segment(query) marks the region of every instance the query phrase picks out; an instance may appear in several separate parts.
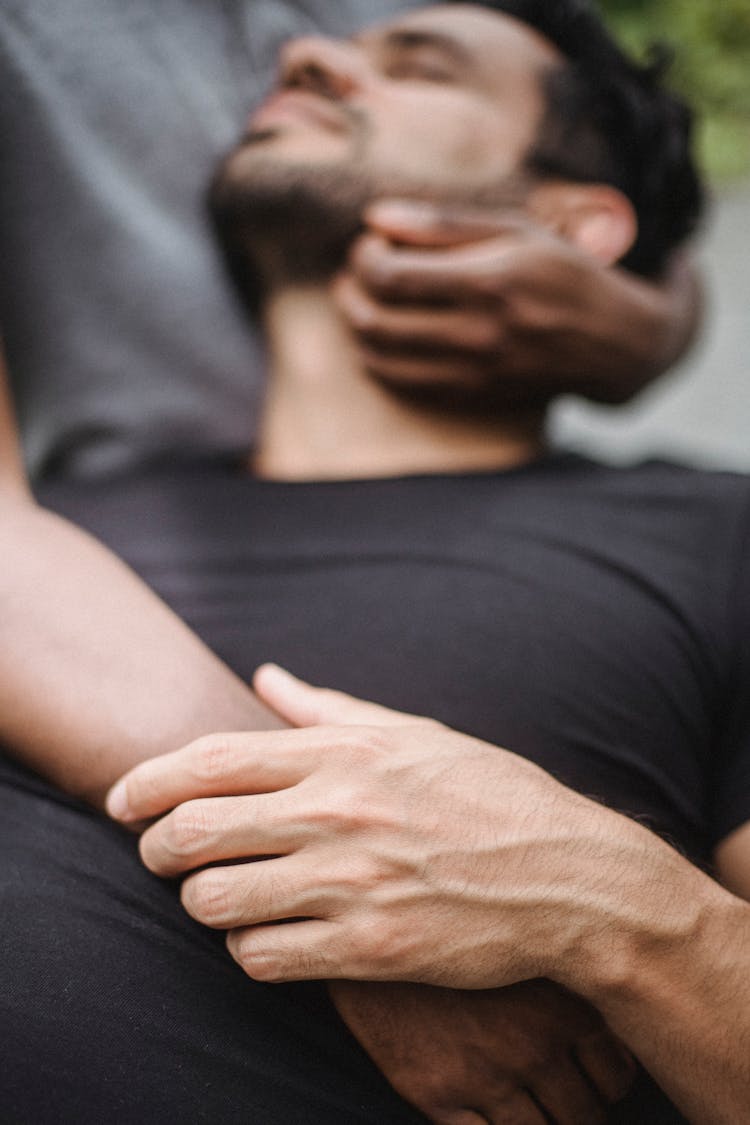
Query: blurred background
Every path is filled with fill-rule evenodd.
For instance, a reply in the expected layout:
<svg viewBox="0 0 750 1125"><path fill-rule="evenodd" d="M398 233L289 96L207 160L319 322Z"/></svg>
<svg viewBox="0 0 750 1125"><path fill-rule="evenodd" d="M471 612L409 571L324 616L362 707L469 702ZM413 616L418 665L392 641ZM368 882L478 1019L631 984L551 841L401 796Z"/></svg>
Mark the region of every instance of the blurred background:
<svg viewBox="0 0 750 1125"><path fill-rule="evenodd" d="M705 325L698 344L685 363L626 408L593 407L572 399L562 402L553 417L552 430L557 441L614 462L625 462L656 453L707 465L750 470L750 0L598 0L606 18L636 53L643 53L653 41L668 41L676 46L671 83L689 97L700 113L697 150L712 187L714 202L700 245L699 257L705 276L707 305Z"/></svg>

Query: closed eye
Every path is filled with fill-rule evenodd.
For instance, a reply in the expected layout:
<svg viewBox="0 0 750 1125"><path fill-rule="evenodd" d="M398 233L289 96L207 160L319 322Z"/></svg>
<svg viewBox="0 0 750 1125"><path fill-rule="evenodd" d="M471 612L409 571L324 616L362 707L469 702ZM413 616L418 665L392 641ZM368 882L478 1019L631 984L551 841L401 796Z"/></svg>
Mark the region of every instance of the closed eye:
<svg viewBox="0 0 750 1125"><path fill-rule="evenodd" d="M386 76L393 79L413 79L434 82L449 82L455 79L455 71L439 58L430 57L429 52L416 51L388 62L383 69Z"/></svg>
<svg viewBox="0 0 750 1125"><path fill-rule="evenodd" d="M381 65L383 73L388 77L398 79L412 79L435 82L450 82L458 79L467 68L470 60L463 46L450 37L439 33L419 30L393 29L386 36L381 45Z"/></svg>

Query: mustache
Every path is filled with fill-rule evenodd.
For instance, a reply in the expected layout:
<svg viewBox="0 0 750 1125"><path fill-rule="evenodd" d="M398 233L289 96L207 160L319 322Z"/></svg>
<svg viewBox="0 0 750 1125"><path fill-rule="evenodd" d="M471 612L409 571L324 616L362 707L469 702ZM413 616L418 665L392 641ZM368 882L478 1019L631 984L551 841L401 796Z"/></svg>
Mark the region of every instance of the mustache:
<svg viewBox="0 0 750 1125"><path fill-rule="evenodd" d="M344 131L353 135L358 148L360 142L370 134L371 126L368 114L362 107L352 105L333 90L322 82L292 80L278 85L264 97L255 113L260 115L267 104L272 106L275 100L285 95L298 93L320 99L335 111L336 117L340 118ZM277 127L271 124L267 126L253 126L251 117L249 125L236 147L242 147L273 138L276 134Z"/></svg>

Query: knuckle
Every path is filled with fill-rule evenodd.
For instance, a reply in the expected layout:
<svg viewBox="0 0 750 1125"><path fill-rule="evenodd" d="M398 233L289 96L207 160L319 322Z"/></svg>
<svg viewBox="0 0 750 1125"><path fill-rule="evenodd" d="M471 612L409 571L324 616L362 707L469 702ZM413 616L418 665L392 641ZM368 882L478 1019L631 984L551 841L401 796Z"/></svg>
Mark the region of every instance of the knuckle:
<svg viewBox="0 0 750 1125"><path fill-rule="evenodd" d="M456 328L456 340L459 345L469 350L481 354L496 352L504 335L504 327L498 310L491 310L469 316L465 316Z"/></svg>
<svg viewBox="0 0 750 1125"><path fill-rule="evenodd" d="M358 264L360 278L369 291L386 295L403 284L404 267L394 254L381 247L373 247L367 249L360 258Z"/></svg>
<svg viewBox="0 0 750 1125"><path fill-rule="evenodd" d="M408 1075L408 1084L409 1098L429 1119L432 1125L456 1125L462 1120L456 1116L456 1111L450 1107L454 1104L459 1104L463 1100L462 1091L468 1087L460 1085L460 1077L454 1078L442 1072L432 1075L420 1076Z"/></svg>
<svg viewBox="0 0 750 1125"><path fill-rule="evenodd" d="M389 262L392 256L387 243L380 235L365 232L354 244L349 255L349 264L356 274L371 274L378 271L384 262Z"/></svg>
<svg viewBox="0 0 750 1125"><path fill-rule="evenodd" d="M350 936L348 960L355 974L373 974L374 979L398 980L406 966L402 960L401 942L390 924L385 920L364 915L351 921L349 927Z"/></svg>
<svg viewBox="0 0 750 1125"><path fill-rule="evenodd" d="M382 881L383 873L379 864L369 856L359 856L355 859L349 860L345 869L341 874L340 881L354 901L362 901L363 896L367 896L378 889Z"/></svg>
<svg viewBox="0 0 750 1125"><path fill-rule="evenodd" d="M139 808L142 804L150 808L157 804L160 796L161 782L154 763L148 761L139 765L133 773L126 778L126 794L128 802L131 808Z"/></svg>
<svg viewBox="0 0 750 1125"><path fill-rule="evenodd" d="M555 1053L551 1046L547 1047L539 1041L527 1040L524 1046L522 1058L519 1064L519 1073L527 1082L542 1079L547 1075L554 1061Z"/></svg>
<svg viewBox="0 0 750 1125"><path fill-rule="evenodd" d="M390 743L388 728L375 726L359 727L354 738L353 748L361 758L372 761L381 757L388 750Z"/></svg>
<svg viewBox="0 0 750 1125"><path fill-rule="evenodd" d="M207 842L213 831L213 818L206 804L200 801L190 801L177 807L169 816L165 822L165 845L172 854L178 857L191 856L201 849Z"/></svg>
<svg viewBox="0 0 750 1125"><path fill-rule="evenodd" d="M230 919L230 896L226 878L216 870L210 870L198 874L185 881L182 888L181 897L183 905L190 915L209 926L220 927Z"/></svg>
<svg viewBox="0 0 750 1125"><path fill-rule="evenodd" d="M199 782L210 785L224 779L231 771L236 759L236 752L235 748L228 739L219 735L214 735L197 742L194 749L193 774Z"/></svg>
<svg viewBox="0 0 750 1125"><path fill-rule="evenodd" d="M482 332L481 347L486 351L496 355L501 352L507 343L507 330L506 325L497 309L495 314L487 318L483 325Z"/></svg>
<svg viewBox="0 0 750 1125"><path fill-rule="evenodd" d="M277 983L280 979L280 968L277 960L269 949L262 947L252 935L242 935L234 940L230 948L235 959L249 977L267 983Z"/></svg>
<svg viewBox="0 0 750 1125"><path fill-rule="evenodd" d="M392 742L391 728L371 724L330 728L330 748L350 770L349 779L354 787L358 779L356 768L376 763L388 750ZM331 692L327 704L327 710L331 712L335 710L337 701L343 699L339 693ZM343 708L339 708L341 717L345 715Z"/></svg>
<svg viewBox="0 0 750 1125"><path fill-rule="evenodd" d="M330 835L345 835L364 827L368 821L366 807L356 782L345 781L339 782L316 801L311 803L307 813L307 818L312 825Z"/></svg>
<svg viewBox="0 0 750 1125"><path fill-rule="evenodd" d="M363 300L351 303L348 309L348 318L355 329L364 334L374 332L378 327L380 322L379 311L374 303Z"/></svg>
<svg viewBox="0 0 750 1125"><path fill-rule="evenodd" d="M516 292L513 283L513 277L511 272L506 266L502 268L498 262L490 261L484 269L477 271L475 281L478 294L487 298L495 306L500 305L505 306L514 299Z"/></svg>

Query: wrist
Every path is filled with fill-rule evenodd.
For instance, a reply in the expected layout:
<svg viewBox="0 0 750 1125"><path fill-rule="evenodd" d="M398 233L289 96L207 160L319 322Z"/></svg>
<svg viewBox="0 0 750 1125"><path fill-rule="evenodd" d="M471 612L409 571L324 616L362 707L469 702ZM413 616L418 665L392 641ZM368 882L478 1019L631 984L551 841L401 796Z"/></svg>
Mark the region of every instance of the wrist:
<svg viewBox="0 0 750 1125"><path fill-rule="evenodd" d="M673 1008L677 1024L682 1024L688 1013L678 1011L699 1002L699 993L710 992L711 977L726 981L723 962L731 965L739 935L747 932L749 907L675 853L672 862L665 863L661 877L648 879L648 886L630 886L631 894L606 918L583 935L574 956L569 956L556 976L559 982L580 994L599 1009L623 1038L632 1020L641 1021L648 1011L662 1013Z"/></svg>

